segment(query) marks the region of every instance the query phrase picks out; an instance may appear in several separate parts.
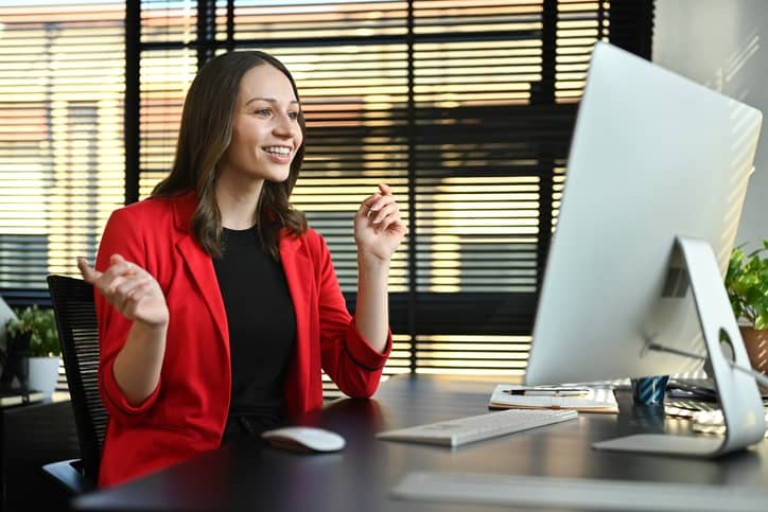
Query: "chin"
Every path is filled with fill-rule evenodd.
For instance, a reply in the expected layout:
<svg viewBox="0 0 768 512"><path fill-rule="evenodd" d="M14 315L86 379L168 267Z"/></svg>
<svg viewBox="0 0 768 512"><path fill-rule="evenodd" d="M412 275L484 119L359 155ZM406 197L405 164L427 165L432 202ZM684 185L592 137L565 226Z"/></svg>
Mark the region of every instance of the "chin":
<svg viewBox="0 0 768 512"><path fill-rule="evenodd" d="M290 176L290 168L283 173L279 173L275 178L274 181L277 182L281 183L286 181Z"/></svg>
<svg viewBox="0 0 768 512"><path fill-rule="evenodd" d="M270 182L277 183L282 183L286 181L290 176L290 172L289 170L283 173L272 173L264 178L265 180Z"/></svg>
<svg viewBox="0 0 768 512"><path fill-rule="evenodd" d="M254 163L248 170L249 174L254 177L269 182L283 182L287 180L291 172L290 164L278 165L271 162L266 165L263 163Z"/></svg>

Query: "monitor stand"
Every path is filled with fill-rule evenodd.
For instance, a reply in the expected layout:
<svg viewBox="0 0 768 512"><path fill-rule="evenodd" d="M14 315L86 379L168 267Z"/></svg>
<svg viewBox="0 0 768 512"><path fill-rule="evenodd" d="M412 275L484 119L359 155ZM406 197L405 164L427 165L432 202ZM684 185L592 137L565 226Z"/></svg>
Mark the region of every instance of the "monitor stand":
<svg viewBox="0 0 768 512"><path fill-rule="evenodd" d="M694 238L677 237L675 250L681 255L690 282L707 352L708 369L713 377L726 429L724 437L687 436L664 434L641 434L594 443L593 447L601 450L624 451L681 456L712 458L743 449L763 440L766 429L764 408L755 377L750 373L751 367L723 282L714 253L707 242ZM703 357L650 343L648 349L669 352L705 359ZM721 342L730 343L734 360L728 360L721 348Z"/></svg>

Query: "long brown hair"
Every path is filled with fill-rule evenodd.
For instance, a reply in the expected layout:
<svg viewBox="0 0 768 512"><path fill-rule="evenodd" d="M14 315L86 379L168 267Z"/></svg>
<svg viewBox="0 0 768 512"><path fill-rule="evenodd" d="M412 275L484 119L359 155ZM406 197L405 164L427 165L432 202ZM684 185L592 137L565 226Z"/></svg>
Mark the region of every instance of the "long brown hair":
<svg viewBox="0 0 768 512"><path fill-rule="evenodd" d="M221 214L216 201L215 188L218 166L231 143L233 122L242 78L249 70L262 65L271 65L287 76L298 101L299 97L295 81L286 67L275 57L261 51L235 51L215 57L201 68L190 86L184 104L174 162L170 174L153 189L151 196L172 196L195 190L199 203L191 221L192 232L205 251L214 258L222 255L221 235ZM307 227L305 215L291 206L289 199L298 177L304 154L304 139L290 166L289 178L282 182L265 182L260 197L255 220L258 224L266 247L275 258L279 260L278 233L283 226L296 235L303 233ZM303 136L305 132L304 116L299 112L299 124Z"/></svg>

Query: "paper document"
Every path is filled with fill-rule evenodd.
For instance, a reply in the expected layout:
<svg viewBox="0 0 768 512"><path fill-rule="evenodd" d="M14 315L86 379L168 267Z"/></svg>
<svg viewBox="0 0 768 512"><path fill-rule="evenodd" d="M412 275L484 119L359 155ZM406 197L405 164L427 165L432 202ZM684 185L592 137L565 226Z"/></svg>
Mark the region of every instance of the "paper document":
<svg viewBox="0 0 768 512"><path fill-rule="evenodd" d="M545 392L540 392L541 388L516 385L507 385L501 384L496 386L489 400L489 407L493 409L510 408L536 408L559 409L571 409L586 412L618 413L618 406L612 388L608 387L578 387L580 392L576 392L573 386L563 387L563 391L558 391L558 387L551 387Z"/></svg>

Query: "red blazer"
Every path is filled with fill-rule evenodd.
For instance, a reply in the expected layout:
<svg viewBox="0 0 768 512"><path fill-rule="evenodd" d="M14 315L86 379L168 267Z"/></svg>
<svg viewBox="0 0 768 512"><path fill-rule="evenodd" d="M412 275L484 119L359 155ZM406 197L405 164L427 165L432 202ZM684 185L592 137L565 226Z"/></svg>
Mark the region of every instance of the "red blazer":
<svg viewBox="0 0 768 512"><path fill-rule="evenodd" d="M100 388L102 399L110 415L103 447L99 478L99 487L110 486L181 461L220 445L229 407L231 374L227 318L211 256L205 253L190 232L190 218L197 204L192 193L173 198L151 198L117 210L111 215L101 239L96 265L97 270L106 270L112 253L118 253L149 271L158 281L166 296L170 314L165 356L158 386L145 402L136 408L129 404L114 380L113 363L127 336L131 323L96 293L96 304L100 341ZM288 415L293 417L323 405L321 369L325 371L344 393L353 397L370 397L377 388L391 345L391 332L384 355L373 350L355 328L337 280L328 249L322 237L311 229L298 238L283 231L279 241L281 260L296 313L297 348L286 379L285 392Z"/></svg>

